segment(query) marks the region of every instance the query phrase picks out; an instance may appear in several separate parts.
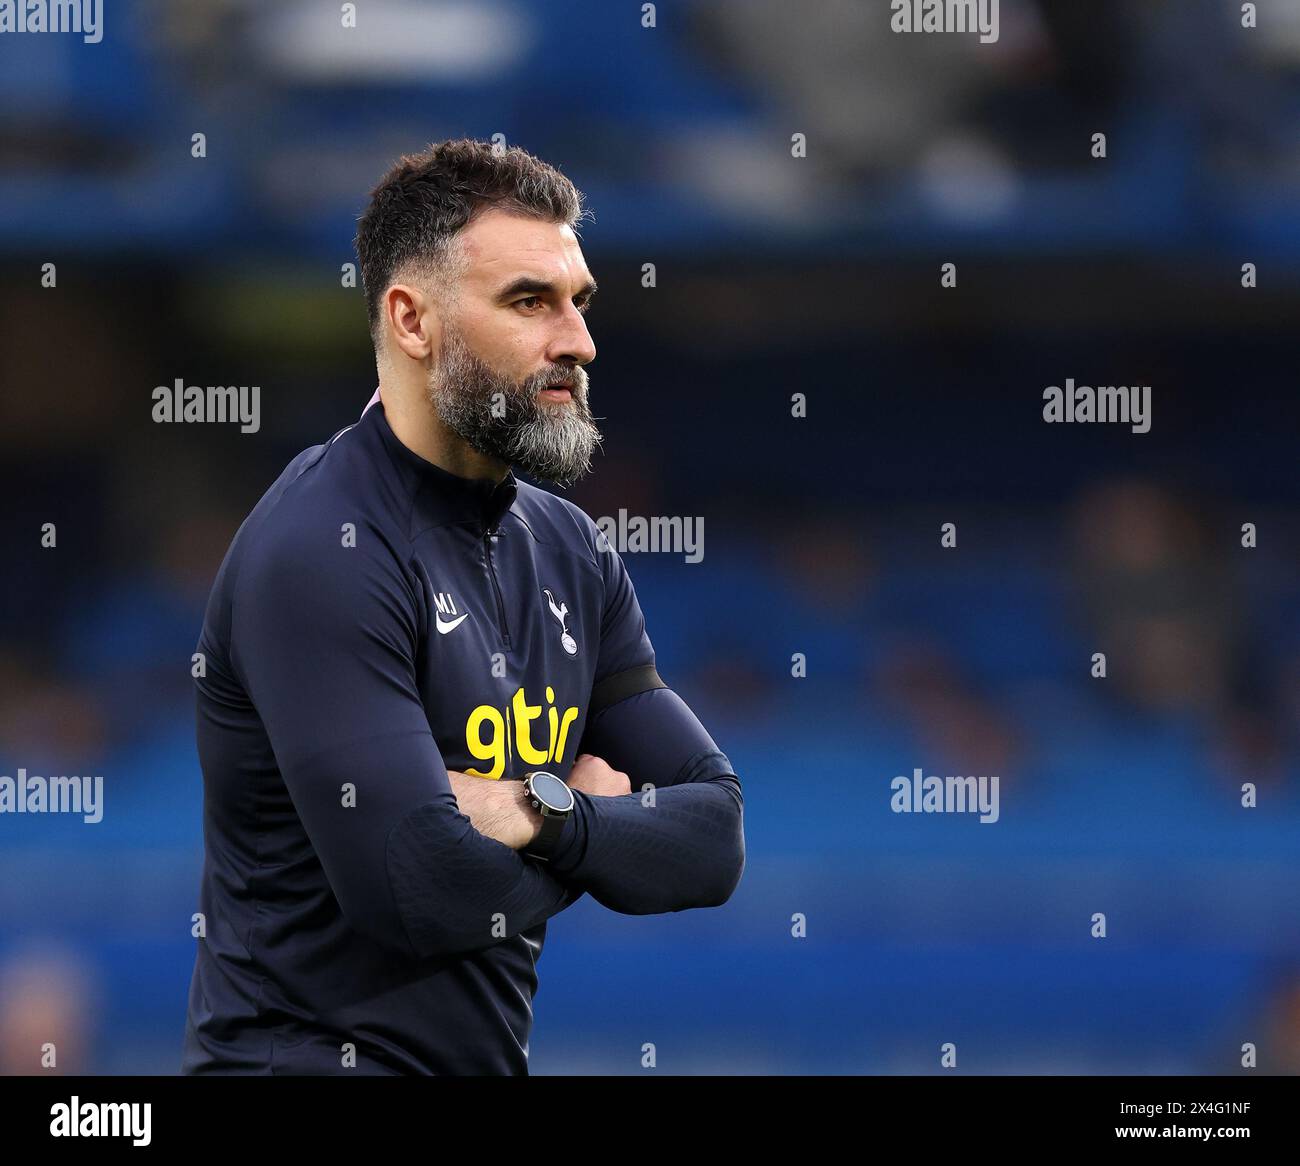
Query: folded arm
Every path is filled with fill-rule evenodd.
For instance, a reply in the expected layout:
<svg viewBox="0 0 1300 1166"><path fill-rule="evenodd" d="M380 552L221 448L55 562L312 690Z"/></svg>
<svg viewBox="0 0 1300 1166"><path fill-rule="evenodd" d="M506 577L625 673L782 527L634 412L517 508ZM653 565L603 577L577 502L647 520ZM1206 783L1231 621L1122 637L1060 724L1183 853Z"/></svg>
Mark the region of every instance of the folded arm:
<svg viewBox="0 0 1300 1166"><path fill-rule="evenodd" d="M606 907L626 914L649 914L720 905L728 900L741 878L745 860L742 790L730 763L683 700L667 687L657 687L625 698L599 711L589 722L579 747L629 775L632 793L616 797L591 796L575 790L574 824L550 864L555 874L576 889L585 890Z"/></svg>

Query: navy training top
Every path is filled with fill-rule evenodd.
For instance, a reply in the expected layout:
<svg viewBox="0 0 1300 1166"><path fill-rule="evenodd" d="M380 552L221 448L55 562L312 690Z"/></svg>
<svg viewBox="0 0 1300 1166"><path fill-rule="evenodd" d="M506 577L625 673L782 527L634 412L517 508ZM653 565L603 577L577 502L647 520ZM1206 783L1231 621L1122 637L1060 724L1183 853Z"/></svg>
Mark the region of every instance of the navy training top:
<svg viewBox="0 0 1300 1166"><path fill-rule="evenodd" d="M740 881L745 859L741 786L728 760L686 705L661 681L634 588L619 555L582 509L508 474L500 484L451 475L405 447L391 430L377 394L358 422L294 459L240 527L216 576L198 645L197 739L204 784L205 858L200 893L202 922L189 998L181 1072L524 1074L545 921L586 893L616 912L647 914L722 904ZM516 781L535 768L565 776L579 752L594 753L631 776L633 793L619 798L575 793L576 805L550 863L533 859L477 832L457 807L447 770Z"/></svg>

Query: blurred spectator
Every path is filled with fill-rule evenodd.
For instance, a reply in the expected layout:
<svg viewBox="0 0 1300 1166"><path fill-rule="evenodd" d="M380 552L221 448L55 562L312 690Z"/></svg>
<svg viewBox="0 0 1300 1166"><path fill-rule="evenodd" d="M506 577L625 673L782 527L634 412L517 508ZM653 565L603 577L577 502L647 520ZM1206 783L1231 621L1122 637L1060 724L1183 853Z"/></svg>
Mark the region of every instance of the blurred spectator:
<svg viewBox="0 0 1300 1166"><path fill-rule="evenodd" d="M100 1001L93 970L79 954L63 946L35 945L12 952L0 967L0 1075L81 1075L93 1072L92 1045Z"/></svg>

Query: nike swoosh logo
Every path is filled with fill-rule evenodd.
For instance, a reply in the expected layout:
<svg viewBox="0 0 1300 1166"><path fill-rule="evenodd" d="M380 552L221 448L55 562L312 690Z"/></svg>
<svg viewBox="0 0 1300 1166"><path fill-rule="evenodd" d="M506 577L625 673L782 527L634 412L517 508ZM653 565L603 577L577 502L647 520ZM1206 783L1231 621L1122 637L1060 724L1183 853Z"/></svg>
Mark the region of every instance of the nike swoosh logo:
<svg viewBox="0 0 1300 1166"><path fill-rule="evenodd" d="M467 617L469 613L467 612L462 614L453 620L445 621L440 614L436 615L435 619L437 631L441 634L446 634L456 629Z"/></svg>

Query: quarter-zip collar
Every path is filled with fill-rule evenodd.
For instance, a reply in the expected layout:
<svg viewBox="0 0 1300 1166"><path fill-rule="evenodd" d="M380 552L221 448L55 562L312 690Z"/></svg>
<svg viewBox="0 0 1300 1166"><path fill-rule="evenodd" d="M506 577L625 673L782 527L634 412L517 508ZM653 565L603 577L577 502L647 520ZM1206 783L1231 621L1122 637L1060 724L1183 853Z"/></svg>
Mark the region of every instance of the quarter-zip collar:
<svg viewBox="0 0 1300 1166"><path fill-rule="evenodd" d="M451 523L473 523L481 533L495 530L518 496L518 483L511 469L499 484L487 479L472 479L453 474L429 461L403 444L393 432L384 412L383 404L377 390L355 427L369 440L377 439L388 452L393 462L412 490L414 507L423 528Z"/></svg>

